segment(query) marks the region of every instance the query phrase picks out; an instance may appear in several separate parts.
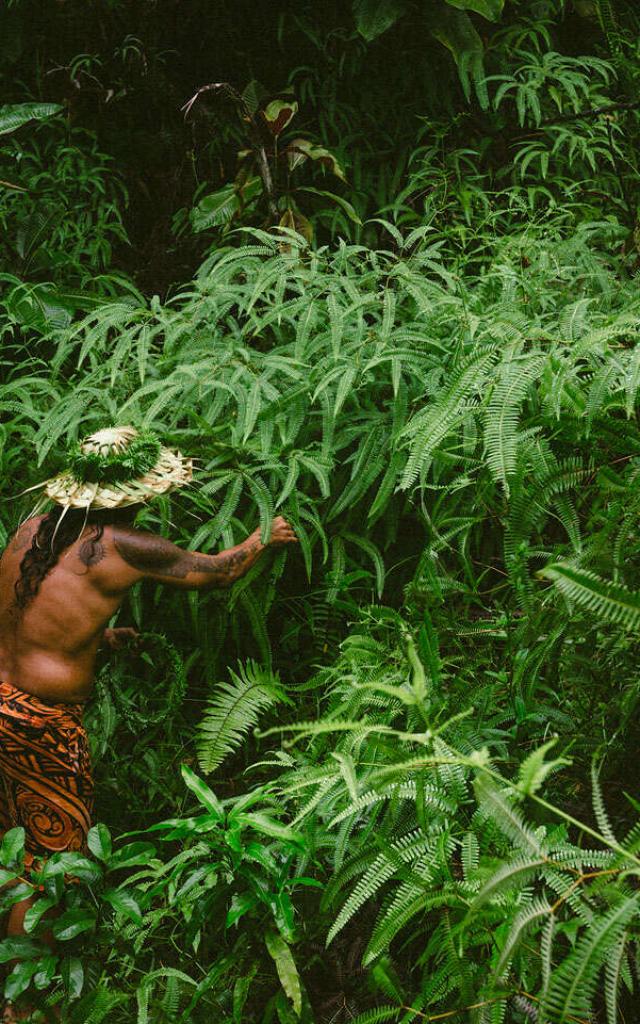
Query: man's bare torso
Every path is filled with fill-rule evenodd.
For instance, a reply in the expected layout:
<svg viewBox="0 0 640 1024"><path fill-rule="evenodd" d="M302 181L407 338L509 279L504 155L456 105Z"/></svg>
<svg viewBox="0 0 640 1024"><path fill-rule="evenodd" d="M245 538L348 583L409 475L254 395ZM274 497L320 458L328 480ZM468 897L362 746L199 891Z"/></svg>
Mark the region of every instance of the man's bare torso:
<svg viewBox="0 0 640 1024"><path fill-rule="evenodd" d="M148 579L183 589L227 588L247 572L264 551L259 529L235 547L214 555L182 549L162 537L128 527L105 525L99 539L93 526L86 526L78 540L67 548L42 581L34 598L23 608L18 607L14 587L19 578L21 562L31 546L41 520L33 518L18 530L0 559L0 679L50 702L74 702L88 698L91 689L97 652L107 625L133 584ZM281 516L274 519L269 546L296 543L294 531Z"/></svg>
<svg viewBox="0 0 640 1024"><path fill-rule="evenodd" d="M64 551L57 563L42 582L36 595L26 608L20 610L16 603L14 586L19 577L21 562L32 542L40 520L32 520L22 526L9 544L0 561L0 679L46 700L71 702L84 699L88 696L93 678L95 659L106 625L121 603L132 582L131 571L115 549L112 529L107 525L101 538L95 542L93 527L86 528L76 543Z"/></svg>

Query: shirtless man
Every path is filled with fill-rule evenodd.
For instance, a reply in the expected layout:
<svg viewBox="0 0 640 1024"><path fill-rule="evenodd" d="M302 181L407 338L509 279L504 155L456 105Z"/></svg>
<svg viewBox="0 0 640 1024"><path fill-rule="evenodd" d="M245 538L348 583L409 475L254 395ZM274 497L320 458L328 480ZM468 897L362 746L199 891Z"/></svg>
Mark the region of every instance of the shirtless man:
<svg viewBox="0 0 640 1024"><path fill-rule="evenodd" d="M269 545L262 544L258 529L238 546L214 555L183 550L162 537L136 530L132 523L143 502L191 481L191 463L129 427L102 431L83 442L68 471L46 484L47 496L58 504L46 515L28 520L17 532L0 559L0 830L22 825L25 829L27 866L59 850L83 850L91 818L93 791L82 708L91 691L97 651L104 639L113 646L134 631L105 628L134 584L145 579L184 589L226 588L246 573L268 547L296 542L295 533L281 516L274 520ZM20 935L29 900L12 907L6 934ZM20 1019L11 1008L5 1009L5 1021Z"/></svg>

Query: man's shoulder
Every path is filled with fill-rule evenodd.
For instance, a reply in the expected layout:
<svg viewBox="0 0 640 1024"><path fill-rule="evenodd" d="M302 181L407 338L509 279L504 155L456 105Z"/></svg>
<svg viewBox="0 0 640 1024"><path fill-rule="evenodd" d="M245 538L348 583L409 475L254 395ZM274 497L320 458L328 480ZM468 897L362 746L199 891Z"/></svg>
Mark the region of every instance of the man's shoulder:
<svg viewBox="0 0 640 1024"><path fill-rule="evenodd" d="M13 553L26 550L32 542L33 538L45 516L40 515L30 517L19 525L10 539L8 547Z"/></svg>

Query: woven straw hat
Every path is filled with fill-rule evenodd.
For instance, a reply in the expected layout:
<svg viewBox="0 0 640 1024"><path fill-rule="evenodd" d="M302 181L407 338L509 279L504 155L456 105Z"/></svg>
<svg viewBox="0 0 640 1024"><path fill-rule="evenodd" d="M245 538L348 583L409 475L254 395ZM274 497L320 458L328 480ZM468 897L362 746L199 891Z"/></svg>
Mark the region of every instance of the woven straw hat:
<svg viewBox="0 0 640 1024"><path fill-rule="evenodd" d="M45 483L45 495L61 506L76 508L118 508L142 503L186 485L192 480L192 460L184 458L181 453L165 447L152 435L139 433L132 425L99 430L82 441L70 459L68 468Z"/></svg>

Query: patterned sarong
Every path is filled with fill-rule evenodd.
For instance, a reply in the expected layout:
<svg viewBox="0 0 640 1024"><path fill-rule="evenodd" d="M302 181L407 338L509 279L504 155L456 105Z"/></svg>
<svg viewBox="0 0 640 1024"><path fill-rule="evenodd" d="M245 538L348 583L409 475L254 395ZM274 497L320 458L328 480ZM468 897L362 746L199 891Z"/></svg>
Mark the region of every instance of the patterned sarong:
<svg viewBox="0 0 640 1024"><path fill-rule="evenodd" d="M83 704L49 704L4 682L0 683L0 835L11 827L23 826L26 834L27 865L31 866L34 859L40 860L55 852L83 850L90 825L93 791L87 737L83 722Z"/></svg>

